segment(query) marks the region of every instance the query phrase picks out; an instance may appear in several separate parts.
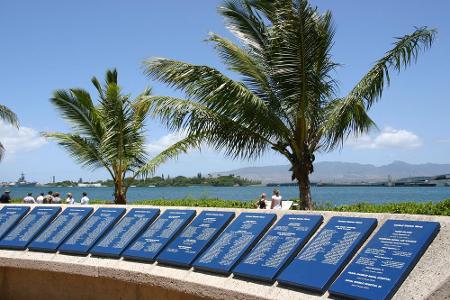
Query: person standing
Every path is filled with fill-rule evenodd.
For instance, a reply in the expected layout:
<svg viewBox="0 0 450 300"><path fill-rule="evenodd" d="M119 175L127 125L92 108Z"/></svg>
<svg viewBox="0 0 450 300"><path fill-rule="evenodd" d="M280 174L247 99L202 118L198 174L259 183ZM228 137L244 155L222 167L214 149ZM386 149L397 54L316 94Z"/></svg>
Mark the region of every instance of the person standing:
<svg viewBox="0 0 450 300"><path fill-rule="evenodd" d="M67 193L66 204L71 205L75 204L75 199L73 197L72 193L68 192L70 193Z"/></svg>
<svg viewBox="0 0 450 300"><path fill-rule="evenodd" d="M272 200L271 205L271 209L282 209L282 196L280 195L280 191L277 189L276 188L273 192Z"/></svg>
<svg viewBox="0 0 450 300"><path fill-rule="evenodd" d="M87 193L85 192L84 191L82 195L84 196L81 199L81 203L79 204L84 205L88 205L90 200L87 196Z"/></svg>
<svg viewBox="0 0 450 300"><path fill-rule="evenodd" d="M43 204L44 202L44 193L41 193L36 199L36 203L39 204Z"/></svg>
<svg viewBox="0 0 450 300"><path fill-rule="evenodd" d="M8 190L6 190L2 195L0 198L0 203L10 203L11 198L10 197L10 191Z"/></svg>
<svg viewBox="0 0 450 300"><path fill-rule="evenodd" d="M35 204L36 202L34 198L33 196L32 198L32 193L28 193L28 194L25 198L24 196L23 203L31 204Z"/></svg>
<svg viewBox="0 0 450 300"><path fill-rule="evenodd" d="M59 192L55 192L53 195L53 198L51 203L57 204L61 204L61 203L60 193Z"/></svg>

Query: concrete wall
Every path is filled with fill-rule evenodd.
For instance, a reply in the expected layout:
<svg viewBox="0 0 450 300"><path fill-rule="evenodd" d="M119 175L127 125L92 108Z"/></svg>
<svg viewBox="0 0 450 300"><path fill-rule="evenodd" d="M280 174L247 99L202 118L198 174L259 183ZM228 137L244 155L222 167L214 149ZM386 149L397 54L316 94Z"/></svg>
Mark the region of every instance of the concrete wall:
<svg viewBox="0 0 450 300"><path fill-rule="evenodd" d="M327 299L329 294L320 295L310 294L305 291L278 287L276 283L271 285L234 278L233 275L223 276L161 265L87 256L88 257L26 251L0 250L0 299L154 299L199 299L203 298L222 299ZM322 214L324 218L323 227L333 215L378 218L378 226L373 235L387 219L419 220L440 222L442 229L416 266L394 296L394 299L450 299L450 217L407 215L325 212L308 212L276 211L278 218L287 213L310 214ZM198 212L205 210L235 211L237 215L242 212L256 210L240 210L213 208L195 208ZM137 206L126 206L130 209ZM188 209L182 206L177 209ZM263 213L271 211L257 211ZM161 211L166 209L161 206Z"/></svg>
<svg viewBox="0 0 450 300"><path fill-rule="evenodd" d="M17 268L4 267L0 269L0 283L1 299L8 300L47 300L51 299L72 300L100 300L123 299L131 299L142 300L146 299L159 300L167 299L180 300L200 300L204 298L161 287L142 284L137 284L109 278L101 277L92 277L58 272L54 272L35 270L28 270Z"/></svg>

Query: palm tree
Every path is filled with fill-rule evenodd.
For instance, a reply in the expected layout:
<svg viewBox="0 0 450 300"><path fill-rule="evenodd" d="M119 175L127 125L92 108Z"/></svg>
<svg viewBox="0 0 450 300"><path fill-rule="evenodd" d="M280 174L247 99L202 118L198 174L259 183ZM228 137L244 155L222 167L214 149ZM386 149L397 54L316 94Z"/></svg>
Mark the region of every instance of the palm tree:
<svg viewBox="0 0 450 300"><path fill-rule="evenodd" d="M4 121L4 122L13 126L17 128L19 127L19 122L17 117L15 113L5 106L0 104L0 120ZM0 143L0 161L2 160L5 150L5 149L1 142Z"/></svg>
<svg viewBox="0 0 450 300"><path fill-rule="evenodd" d="M138 176L146 177L149 173L153 173L158 165L171 157L175 157L181 152L185 152L188 146L195 144L191 137L185 139L173 145L149 161L145 146L145 121L150 105L149 97L151 90L147 89L135 99L131 101L129 95L123 95L118 84L118 75L116 69L106 71L106 80L103 87L95 76L91 80L99 95L99 102L96 106L87 90L80 89L56 90L51 101L61 113L64 118L72 125L74 133L43 133L46 137L54 139L71 154L77 162L88 168L105 168L113 179L115 191L115 204L125 204L127 190L134 179Z"/></svg>
<svg viewBox="0 0 450 300"><path fill-rule="evenodd" d="M430 47L437 31L426 27L418 28L410 34L396 39L391 50L385 53L346 96L337 96L338 85L333 75L338 64L333 61L331 53L333 44L334 30L331 11L320 13L305 0L236 0L225 2L218 10L225 18L227 27L241 43L239 44L215 34L210 34L208 41L213 43L221 59L228 69L240 75L241 81L235 80L210 67L161 58L151 59L145 62L147 75L184 92L188 100L169 97L152 97L152 112L162 120L173 130L186 129L189 134L204 134L204 141L216 149L225 149L225 153L232 158L257 158L270 149L284 155L291 164L292 179L298 181L301 206L309 210L313 207L310 191L309 175L313 172L315 153L322 151L331 151L342 146L349 134L358 135L365 133L376 124L367 114L372 105L381 98L384 86L390 84L390 71L401 71L417 59L419 52Z"/></svg>

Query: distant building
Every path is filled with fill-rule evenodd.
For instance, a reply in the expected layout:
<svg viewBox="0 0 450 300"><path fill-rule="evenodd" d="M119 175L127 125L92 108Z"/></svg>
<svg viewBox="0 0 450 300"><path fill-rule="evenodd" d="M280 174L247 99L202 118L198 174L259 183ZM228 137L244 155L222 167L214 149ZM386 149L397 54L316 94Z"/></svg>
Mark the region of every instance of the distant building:
<svg viewBox="0 0 450 300"><path fill-rule="evenodd" d="M78 183L78 187L102 187L102 184L100 183Z"/></svg>

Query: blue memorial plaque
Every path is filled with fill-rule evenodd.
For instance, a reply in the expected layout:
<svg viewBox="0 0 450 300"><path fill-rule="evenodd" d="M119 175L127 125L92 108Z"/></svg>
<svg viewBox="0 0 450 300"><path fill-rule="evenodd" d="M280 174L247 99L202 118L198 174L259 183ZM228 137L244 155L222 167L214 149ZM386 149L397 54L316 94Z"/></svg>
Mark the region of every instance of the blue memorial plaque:
<svg viewBox="0 0 450 300"><path fill-rule="evenodd" d="M331 287L329 292L334 295L357 299L390 299L394 294L430 244L440 229L440 224L436 222L394 220L388 220L368 243L360 253L344 271L338 278Z"/></svg>
<svg viewBox="0 0 450 300"><path fill-rule="evenodd" d="M93 209L92 207L69 207L64 210L39 236L30 243L28 247L30 250L52 252L56 252L58 248L69 235L92 213Z"/></svg>
<svg viewBox="0 0 450 300"><path fill-rule="evenodd" d="M244 259L233 269L233 273L236 275L269 282L274 282L277 275L286 263L290 262L292 259L306 243L323 221L323 217L319 215L297 215L289 214L282 217L264 237L258 243Z"/></svg>
<svg viewBox="0 0 450 300"><path fill-rule="evenodd" d="M234 212L208 211L203 211L189 226L184 229L182 233L171 242L160 254L157 258L157 261L165 263L189 267L192 263L201 253L222 231L234 217Z"/></svg>
<svg viewBox="0 0 450 300"><path fill-rule="evenodd" d="M225 274L229 274L231 270L239 261L254 245L257 241L271 225L276 218L276 214L252 213L241 213L234 222L230 224L214 243L194 262L193 266L198 269Z"/></svg>
<svg viewBox="0 0 450 300"><path fill-rule="evenodd" d="M143 234L138 237L122 254L124 258L128 259L146 261L154 261L157 256L170 241L192 220L196 213L196 210L175 210L169 209L164 212L156 221L145 230Z"/></svg>
<svg viewBox="0 0 450 300"><path fill-rule="evenodd" d="M91 250L91 254L99 256L120 257L120 255L131 242L156 219L161 210L157 209L133 208L114 226L112 230L107 233Z"/></svg>
<svg viewBox="0 0 450 300"><path fill-rule="evenodd" d="M68 237L58 249L61 253L68 253L86 255L95 243L119 220L126 210L125 208L116 208L112 207L110 208L98 208L75 232Z"/></svg>
<svg viewBox="0 0 450 300"><path fill-rule="evenodd" d="M30 207L26 206L4 206L0 211L0 239L12 228L25 216L30 209Z"/></svg>
<svg viewBox="0 0 450 300"><path fill-rule="evenodd" d="M333 217L329 221L307 245L280 274L276 279L282 284L291 285L323 293L341 271L367 238L376 226L377 220L373 218Z"/></svg>
<svg viewBox="0 0 450 300"><path fill-rule="evenodd" d="M0 242L0 248L18 249L22 250L26 249L28 244L32 241L34 237L42 231L57 215L61 210L61 206L43 206L35 208L25 217L12 229L6 234Z"/></svg>

